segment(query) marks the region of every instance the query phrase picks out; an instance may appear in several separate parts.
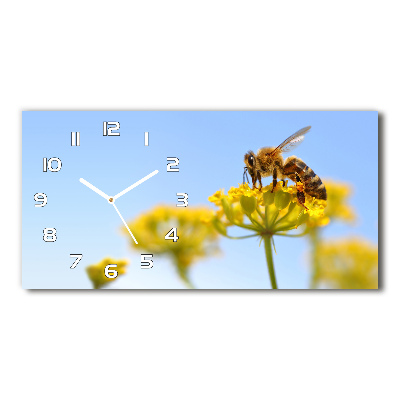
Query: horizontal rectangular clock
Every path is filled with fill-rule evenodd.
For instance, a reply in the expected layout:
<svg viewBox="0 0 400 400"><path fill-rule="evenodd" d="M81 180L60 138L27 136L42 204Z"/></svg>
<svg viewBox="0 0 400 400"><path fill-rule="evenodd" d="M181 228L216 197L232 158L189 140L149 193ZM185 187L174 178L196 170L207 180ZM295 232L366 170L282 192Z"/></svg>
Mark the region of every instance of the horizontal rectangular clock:
<svg viewBox="0 0 400 400"><path fill-rule="evenodd" d="M345 187L366 187L360 166L364 155L377 146L378 116L376 112L204 111L23 111L22 178L22 286L27 289L242 289L377 288L377 248L373 239L362 253L374 260L372 268L368 260L354 259L355 252L342 247L333 255L340 261L329 263L327 254L330 242L323 241L323 233L335 232L335 221L341 218L334 206L347 211L347 194L339 198ZM362 213L366 204L377 218L377 201L372 197L358 199ZM369 169L378 174L377 156L371 152ZM365 270L356 271L356 263L365 262ZM377 191L377 181L368 187ZM354 152L360 145L366 152ZM340 269L343 263L349 270ZM374 231L368 226L364 232Z"/></svg>

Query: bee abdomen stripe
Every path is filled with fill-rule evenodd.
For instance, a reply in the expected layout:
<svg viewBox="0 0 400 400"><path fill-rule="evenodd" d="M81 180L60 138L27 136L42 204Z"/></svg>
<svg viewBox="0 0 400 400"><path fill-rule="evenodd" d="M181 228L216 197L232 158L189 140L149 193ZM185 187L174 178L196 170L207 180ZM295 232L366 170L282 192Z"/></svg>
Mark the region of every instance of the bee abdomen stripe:
<svg viewBox="0 0 400 400"><path fill-rule="evenodd" d="M305 187L305 191L317 199L326 200L327 198L326 190L325 186L318 175L310 168L307 165L300 175Z"/></svg>
<svg viewBox="0 0 400 400"><path fill-rule="evenodd" d="M304 184L304 190L309 194L314 197L318 199L326 200L327 198L326 189L319 176L309 167L300 159L295 156L290 156L287 160L286 164L284 166L284 172L291 180L296 181L296 176L298 176Z"/></svg>
<svg viewBox="0 0 400 400"><path fill-rule="evenodd" d="M296 163L297 168L303 170L309 167L302 161L303 160L297 159L295 163Z"/></svg>
<svg viewBox="0 0 400 400"><path fill-rule="evenodd" d="M320 178L316 175L315 176L312 180L305 182L305 189L308 193L312 195L318 199L326 200L327 198L326 189Z"/></svg>

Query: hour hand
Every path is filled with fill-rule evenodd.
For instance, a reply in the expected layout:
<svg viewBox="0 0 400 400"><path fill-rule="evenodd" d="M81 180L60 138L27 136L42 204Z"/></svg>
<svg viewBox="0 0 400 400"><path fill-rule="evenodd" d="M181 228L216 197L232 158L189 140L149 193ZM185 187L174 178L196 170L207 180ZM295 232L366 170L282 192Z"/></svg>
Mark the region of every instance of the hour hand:
<svg viewBox="0 0 400 400"><path fill-rule="evenodd" d="M97 188L93 185L86 181L85 179L81 178L80 177L79 181L92 190L108 201L110 201L110 196L109 196L99 189Z"/></svg>
<svg viewBox="0 0 400 400"><path fill-rule="evenodd" d="M138 181L124 190L113 197L114 201L115 200L124 194L128 192L139 185L147 180L158 173L160 171L156 170L154 171Z"/></svg>

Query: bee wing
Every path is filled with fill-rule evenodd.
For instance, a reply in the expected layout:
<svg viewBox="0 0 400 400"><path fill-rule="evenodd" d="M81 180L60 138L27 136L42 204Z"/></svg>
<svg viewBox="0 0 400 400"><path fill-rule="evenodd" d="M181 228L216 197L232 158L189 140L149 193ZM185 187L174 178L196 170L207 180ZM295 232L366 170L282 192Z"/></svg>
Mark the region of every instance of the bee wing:
<svg viewBox="0 0 400 400"><path fill-rule="evenodd" d="M278 149L279 150L283 152L286 152L296 147L304 140L304 135L311 129L311 125L301 129L289 137L277 147L274 151L275 153Z"/></svg>

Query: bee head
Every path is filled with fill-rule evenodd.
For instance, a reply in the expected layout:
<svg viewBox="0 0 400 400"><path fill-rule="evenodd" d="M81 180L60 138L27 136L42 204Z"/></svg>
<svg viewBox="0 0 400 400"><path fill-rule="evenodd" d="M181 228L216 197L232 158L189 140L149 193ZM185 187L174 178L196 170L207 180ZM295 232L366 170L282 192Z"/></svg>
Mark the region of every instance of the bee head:
<svg viewBox="0 0 400 400"><path fill-rule="evenodd" d="M253 177L255 173L255 167L256 163L255 154L251 151L250 151L244 155L244 161L246 165L244 168L243 182L244 184L244 178L246 174L246 172L248 172L252 178L254 178Z"/></svg>

